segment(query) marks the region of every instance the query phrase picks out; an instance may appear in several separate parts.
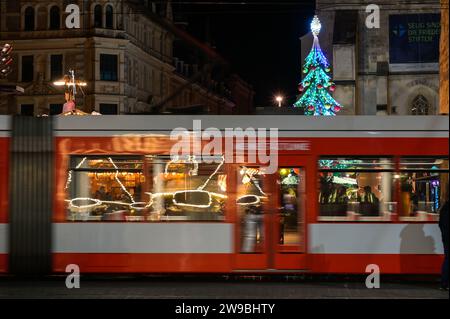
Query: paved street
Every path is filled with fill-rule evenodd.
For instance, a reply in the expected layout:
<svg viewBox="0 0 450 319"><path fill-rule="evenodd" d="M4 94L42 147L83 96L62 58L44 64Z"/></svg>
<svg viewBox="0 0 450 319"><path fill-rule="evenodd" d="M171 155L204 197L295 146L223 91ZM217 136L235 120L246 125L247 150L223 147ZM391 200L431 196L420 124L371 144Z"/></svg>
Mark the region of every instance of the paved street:
<svg viewBox="0 0 450 319"><path fill-rule="evenodd" d="M107 299L111 298L138 299L187 299L191 298L200 299L229 299L233 298L242 299L263 299L276 298L293 299L344 298L348 299L361 298L373 299L377 298L400 299L406 298L421 299L449 299L449 293L438 289L435 280L416 281L392 280L381 283L381 289L367 289L364 284L364 280L332 280L328 281L292 278L271 279L251 278L240 279L214 278L154 278L145 277L99 278L81 278L81 289L74 289L70 290L65 287L65 281L63 277L37 281L33 280L28 281L8 278L0 278L0 298L37 298L41 299L54 298L68 298Z"/></svg>

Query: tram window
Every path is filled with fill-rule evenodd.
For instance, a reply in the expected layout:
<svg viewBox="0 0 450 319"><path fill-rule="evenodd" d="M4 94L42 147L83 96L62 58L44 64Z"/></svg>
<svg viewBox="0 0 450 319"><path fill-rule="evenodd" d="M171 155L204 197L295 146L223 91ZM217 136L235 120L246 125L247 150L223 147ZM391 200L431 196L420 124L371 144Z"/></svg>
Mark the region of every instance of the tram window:
<svg viewBox="0 0 450 319"><path fill-rule="evenodd" d="M142 158L129 156L127 157L93 156L86 157L80 156L75 156L71 158L65 187L67 194L67 219L73 221L112 221L143 220L142 213L145 211L146 201L143 191L143 186L145 182L145 177L143 173L143 162Z"/></svg>
<svg viewBox="0 0 450 319"><path fill-rule="evenodd" d="M449 163L448 158L402 158L400 161L400 173L397 177L400 179L401 203L400 220L405 221L437 221L439 218L439 209L444 202L448 198L449 178Z"/></svg>
<svg viewBox="0 0 450 319"><path fill-rule="evenodd" d="M318 198L320 210L319 219L323 221L336 221L340 220L345 221L390 221L393 213L395 213L397 208L397 204L394 200L395 187L394 186L394 161L390 158L320 158L319 163L319 198Z"/></svg>
<svg viewBox="0 0 450 319"><path fill-rule="evenodd" d="M280 201L281 205L279 213L279 237L278 241L280 245L297 245L302 244L304 220L303 212L305 187L305 173L303 168L279 168Z"/></svg>
<svg viewBox="0 0 450 319"><path fill-rule="evenodd" d="M212 157L207 159L203 162L194 156L189 156L176 160L172 160L166 156L147 156L147 177L148 182L146 194L150 197L150 202L148 216L148 220L154 221L223 221L225 217L225 211L227 184L227 176L224 171L223 159L220 157Z"/></svg>
<svg viewBox="0 0 450 319"><path fill-rule="evenodd" d="M241 166L238 172L237 207L240 224L240 253L261 253L264 248L264 209L263 204L266 199L266 195L263 190L263 183L262 183L264 174L259 167L249 167Z"/></svg>

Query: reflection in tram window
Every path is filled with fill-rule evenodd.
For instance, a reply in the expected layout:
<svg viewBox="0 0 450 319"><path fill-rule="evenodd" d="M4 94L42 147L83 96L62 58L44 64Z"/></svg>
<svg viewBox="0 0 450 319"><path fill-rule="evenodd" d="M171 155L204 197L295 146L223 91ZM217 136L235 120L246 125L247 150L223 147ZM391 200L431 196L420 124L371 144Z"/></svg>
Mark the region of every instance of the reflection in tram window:
<svg viewBox="0 0 450 319"><path fill-rule="evenodd" d="M263 186L262 182L264 174L258 167L247 167L241 166L238 175L238 179L237 200L238 214L240 221L241 247L240 251L243 253L261 253L264 248L264 203L266 199L266 195L263 190Z"/></svg>
<svg viewBox="0 0 450 319"><path fill-rule="evenodd" d="M299 200L300 202L299 189L300 181L302 178L300 169L294 168L283 168L279 170L281 194L281 209L279 218L280 222L279 240L279 244L283 245L296 245L300 244L300 231Z"/></svg>
<svg viewBox="0 0 450 319"><path fill-rule="evenodd" d="M149 210L149 220L156 221L160 220L219 221L224 220L227 185L227 177L224 171L224 162L222 157L209 158L207 163L200 161L194 156L190 156L176 160L170 160L170 158L161 156L147 156L148 176L147 194L149 196L151 203Z"/></svg>
<svg viewBox="0 0 450 319"><path fill-rule="evenodd" d="M113 157L105 156L87 157L75 156L71 158L66 184L68 219L74 221L78 220L85 221L116 221L125 220L126 216L136 216L143 208L144 204L142 203L143 191L143 186L145 182L145 177L143 173L143 162L141 158L137 157Z"/></svg>
<svg viewBox="0 0 450 319"><path fill-rule="evenodd" d="M68 208L68 219L74 221L128 221L132 222L145 221L198 220L223 220L226 197L226 176L223 172L223 161L219 158L216 164L206 164L198 161L193 157L172 161L167 157L158 157L154 156L140 157L127 156L117 157L102 156L90 157L81 157L77 156L71 158L71 166L68 172L66 187Z"/></svg>
<svg viewBox="0 0 450 319"><path fill-rule="evenodd" d="M439 216L438 210L448 196L449 179L448 168L448 158L402 158L400 164L401 173L399 176L401 184L401 204L402 208L401 213L400 220L409 221L437 221Z"/></svg>
<svg viewBox="0 0 450 319"><path fill-rule="evenodd" d="M353 159L349 158L324 158L319 161L319 196L320 220L359 220L363 221L380 220L391 220L392 214L395 213L397 204L394 200L395 187L394 186L394 165L392 159L364 158Z"/></svg>

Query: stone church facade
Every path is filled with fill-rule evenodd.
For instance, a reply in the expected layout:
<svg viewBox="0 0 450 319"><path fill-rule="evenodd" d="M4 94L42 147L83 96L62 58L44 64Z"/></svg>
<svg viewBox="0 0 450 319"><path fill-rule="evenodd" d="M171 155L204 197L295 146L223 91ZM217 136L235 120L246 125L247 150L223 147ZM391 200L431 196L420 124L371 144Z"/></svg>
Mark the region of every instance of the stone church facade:
<svg viewBox="0 0 450 319"><path fill-rule="evenodd" d="M433 115L439 113L439 28L440 0L415 1L398 3L397 2L352 0L347 1L343 4L328 0L316 0L316 10L322 24L322 31L319 37L321 46L333 68L333 79L337 86L334 96L345 107L338 115L396 115ZM366 8L370 3L379 7L379 28L367 28L366 18L373 12ZM312 46L312 34L307 34L301 38L303 61ZM413 52L426 48L432 56L427 56L422 52ZM407 41L406 44L397 42L396 35ZM410 43L415 41L422 42L415 46ZM417 31L417 35L424 35L421 39L413 34ZM416 23L416 19L423 20L423 23Z"/></svg>

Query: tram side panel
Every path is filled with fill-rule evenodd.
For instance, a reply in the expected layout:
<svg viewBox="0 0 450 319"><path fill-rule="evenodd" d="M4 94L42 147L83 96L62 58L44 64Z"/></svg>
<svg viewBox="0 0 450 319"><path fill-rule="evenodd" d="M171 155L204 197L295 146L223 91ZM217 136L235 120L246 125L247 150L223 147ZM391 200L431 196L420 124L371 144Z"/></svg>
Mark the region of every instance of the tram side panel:
<svg viewBox="0 0 450 319"><path fill-rule="evenodd" d="M106 220L102 219L70 220L67 214L68 196L68 174L71 156L94 154L101 160L108 161L109 157L128 155L138 156L152 154L167 154L168 140L161 141L161 137L146 141L139 145L133 143L133 138L107 137L68 137L56 137L56 190L54 207L55 211L53 225L53 271L59 273L64 272L68 264L78 264L82 273L205 273L221 273L230 272L233 253L233 224L226 220L219 222L197 221L158 221ZM74 206L82 206L77 202L73 203L74 211L83 212ZM75 182L76 172L70 178Z"/></svg>
<svg viewBox="0 0 450 319"><path fill-rule="evenodd" d="M359 220L349 221L336 220L330 219L326 221L320 220L319 195L318 183L309 201L308 249L309 270L314 273L351 273L358 274L365 273L368 266L373 265L379 267L381 273L398 274L440 274L443 257L443 247L440 230L435 216L435 221L403 218L399 215L404 213L401 203L403 199L399 187L394 196L398 204L392 216L387 221L363 221ZM395 161L399 161L403 158L429 158L440 157L448 159L449 148L448 137L423 137L420 132L414 132L418 136L405 138L361 139L358 145L365 146L354 150L355 141L347 139L337 139L335 143L320 139L314 140L316 158L332 154L344 154L348 156L393 156ZM396 174L400 174L398 166L395 170Z"/></svg>
<svg viewBox="0 0 450 319"><path fill-rule="evenodd" d="M358 274L365 273L368 266L373 265L379 268L382 274L439 274L443 259L443 248L439 226L435 223L341 223L318 223L309 225L309 254L311 271L315 273L351 273Z"/></svg>
<svg viewBox="0 0 450 319"><path fill-rule="evenodd" d="M230 211L226 220L220 223L196 222L154 222L135 223L131 222L69 221L66 215L66 186L70 156L88 154L109 156L129 154L142 155L167 153L167 142L136 137L119 138L115 137L68 137L57 137L55 216L53 230L53 269L57 272L63 272L67 264L78 264L83 272L233 272L232 262L234 251L234 212ZM374 264L380 267L381 273L405 274L438 273L442 259L442 248L438 226L436 222L402 222L394 217L390 221L354 222L318 222L317 190L310 191L308 202L308 238L307 249L309 264L308 270L314 273L364 273L368 265ZM389 155L398 158L402 156L425 156L448 155L448 138L434 139L410 139L373 139L364 142L364 149L354 150L352 140L330 143L328 139L313 139L314 153L317 159L324 155L342 154L344 142L347 147L344 151L349 156ZM418 149L412 146L425 143L430 147ZM372 149L368 143L375 143Z"/></svg>

